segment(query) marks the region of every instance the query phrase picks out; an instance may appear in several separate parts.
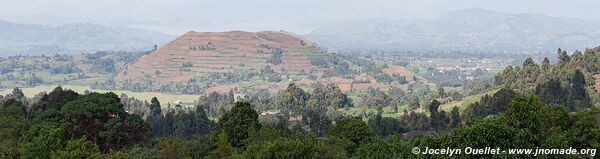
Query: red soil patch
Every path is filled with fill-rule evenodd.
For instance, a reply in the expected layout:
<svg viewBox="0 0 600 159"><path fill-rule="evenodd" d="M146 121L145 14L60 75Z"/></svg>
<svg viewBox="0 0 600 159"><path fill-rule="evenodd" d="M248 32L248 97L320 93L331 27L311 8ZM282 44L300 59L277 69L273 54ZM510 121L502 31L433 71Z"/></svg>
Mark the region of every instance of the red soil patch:
<svg viewBox="0 0 600 159"><path fill-rule="evenodd" d="M352 79L347 79L339 77L331 77L329 78L325 78L321 80L324 82L329 83L346 84L350 84L352 83Z"/></svg>
<svg viewBox="0 0 600 159"><path fill-rule="evenodd" d="M330 84L334 84L338 86L342 91L348 91L352 89L352 79L347 79L339 77L331 77L329 78L325 78L319 79L319 82L323 83L325 85Z"/></svg>
<svg viewBox="0 0 600 159"><path fill-rule="evenodd" d="M291 35L289 34L278 32L259 32L261 33L257 33L257 36L264 39L269 41L273 41L291 45L295 45L300 44L301 40L301 39L298 38L293 36L289 36Z"/></svg>
<svg viewBox="0 0 600 159"><path fill-rule="evenodd" d="M391 66L382 70L383 72L391 75L394 74L398 74L403 75L408 79L406 80L411 80L415 81L412 78L413 75L412 72L407 71L406 68L405 68L401 66Z"/></svg>
<svg viewBox="0 0 600 159"><path fill-rule="evenodd" d="M371 82L372 83L376 83L376 82L375 78L374 78L370 76L365 73L364 73L362 74L361 74L355 77L354 79L358 81L367 81L367 80Z"/></svg>
<svg viewBox="0 0 600 159"><path fill-rule="evenodd" d="M300 81L296 81L295 84L303 86L309 86L314 83L316 82L316 81L308 79L301 79Z"/></svg>
<svg viewBox="0 0 600 159"><path fill-rule="evenodd" d="M402 89L407 90L409 84L410 85L415 84L417 81L413 78L413 74L411 72L407 72L405 67L400 66L391 66L382 70L383 72L391 75L392 74L398 74L403 75L405 76L408 83L406 84L401 85L396 83L394 85Z"/></svg>
<svg viewBox="0 0 600 159"><path fill-rule="evenodd" d="M353 84L352 89L369 89L367 88L371 87L375 88L377 85L369 83L365 83L367 84Z"/></svg>
<svg viewBox="0 0 600 159"><path fill-rule="evenodd" d="M593 76L595 79L595 87L596 91L600 92L600 73L596 73L598 74L594 74L594 76Z"/></svg>

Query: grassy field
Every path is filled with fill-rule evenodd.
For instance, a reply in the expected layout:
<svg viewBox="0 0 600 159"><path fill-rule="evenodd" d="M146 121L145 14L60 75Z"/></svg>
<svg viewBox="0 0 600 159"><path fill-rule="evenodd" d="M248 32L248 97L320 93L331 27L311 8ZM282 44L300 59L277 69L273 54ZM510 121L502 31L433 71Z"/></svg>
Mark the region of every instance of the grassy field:
<svg viewBox="0 0 600 159"><path fill-rule="evenodd" d="M81 86L87 86L91 85L96 82L100 83L110 79L111 77L107 75L103 76L101 76L89 77L87 78L74 80L68 81L68 85Z"/></svg>
<svg viewBox="0 0 600 159"><path fill-rule="evenodd" d="M162 107L167 107L167 103L171 103L179 100L183 103L188 104L194 103L198 99L199 95L187 94L172 94L153 92L137 92L117 90L106 90L92 89L88 87L84 86L66 85L61 85L65 89L70 89L79 93L83 93L87 90L94 92L102 92L100 93L109 92L113 92L119 96L124 93L131 97L142 100L150 101L152 97L157 97L161 103ZM59 85L43 85L39 86L30 88L21 88L24 93L27 97L32 97L41 92L49 92ZM0 92L3 95L11 93L12 89L2 89Z"/></svg>
<svg viewBox="0 0 600 159"><path fill-rule="evenodd" d="M496 89L487 92L470 96L464 97L462 101L456 101L450 102L446 104L440 106L440 109L448 112L452 110L453 107L458 106L461 111L463 110L470 104L480 101L483 96L486 95L486 94L491 96L492 95L498 91L500 89Z"/></svg>

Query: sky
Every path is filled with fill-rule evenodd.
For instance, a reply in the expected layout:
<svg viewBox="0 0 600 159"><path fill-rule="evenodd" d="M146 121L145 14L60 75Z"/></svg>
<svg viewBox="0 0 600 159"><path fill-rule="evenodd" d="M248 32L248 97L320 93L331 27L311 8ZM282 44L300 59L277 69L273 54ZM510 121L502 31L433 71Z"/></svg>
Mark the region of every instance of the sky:
<svg viewBox="0 0 600 159"><path fill-rule="evenodd" d="M189 30L200 31L217 31L240 30L252 31L271 30L284 30L301 34L308 33L321 24L330 22L363 19L428 19L435 18L447 12L466 9L479 8L510 13L535 13L558 17L600 21L600 1L596 0L368 0L224 0L0 0L0 19L25 23L30 23L50 25L58 25L76 22L80 23L84 22L111 25L123 25L168 33L175 35Z"/></svg>

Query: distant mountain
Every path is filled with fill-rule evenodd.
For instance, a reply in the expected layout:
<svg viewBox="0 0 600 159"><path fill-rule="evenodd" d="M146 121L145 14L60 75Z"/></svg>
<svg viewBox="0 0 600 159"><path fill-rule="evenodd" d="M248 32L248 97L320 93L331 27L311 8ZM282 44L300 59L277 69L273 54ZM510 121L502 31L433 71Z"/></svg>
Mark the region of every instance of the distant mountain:
<svg viewBox="0 0 600 159"><path fill-rule="evenodd" d="M521 14L511 14L492 11L477 8L448 13L435 19L425 20L398 20L374 19L327 24L316 29L305 37L329 49L374 50L419 51L480 51L500 53L522 53L553 52L559 47L571 50L600 45L600 23L596 22L573 19L559 18L538 14L525 13Z"/></svg>
<svg viewBox="0 0 600 159"><path fill-rule="evenodd" d="M148 50L152 49L155 44L160 45L166 43L172 36L161 33L123 27L111 27L93 24L70 24L53 27L40 25L15 23L4 21L0 21L0 56L23 54L37 55L41 54L74 53L85 51L108 50L123 50L123 51L144 49Z"/></svg>

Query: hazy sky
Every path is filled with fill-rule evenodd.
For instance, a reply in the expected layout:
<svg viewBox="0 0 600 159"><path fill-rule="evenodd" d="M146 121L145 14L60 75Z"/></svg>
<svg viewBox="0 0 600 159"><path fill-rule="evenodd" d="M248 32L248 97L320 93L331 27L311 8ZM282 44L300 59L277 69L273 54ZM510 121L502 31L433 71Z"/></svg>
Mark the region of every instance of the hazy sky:
<svg viewBox="0 0 600 159"><path fill-rule="evenodd" d="M262 30L286 30L302 34L310 31L321 23L333 21L374 18L399 19L411 19L434 18L446 12L479 7L485 9L511 13L540 13L552 16L593 20L600 20L600 1L596 0L436 0L295 0L291 1L283 0L0 0L0 18L15 21L45 24L60 24L74 22L90 22L90 23L127 25L175 34L185 30L208 31L243 30L255 31Z"/></svg>

